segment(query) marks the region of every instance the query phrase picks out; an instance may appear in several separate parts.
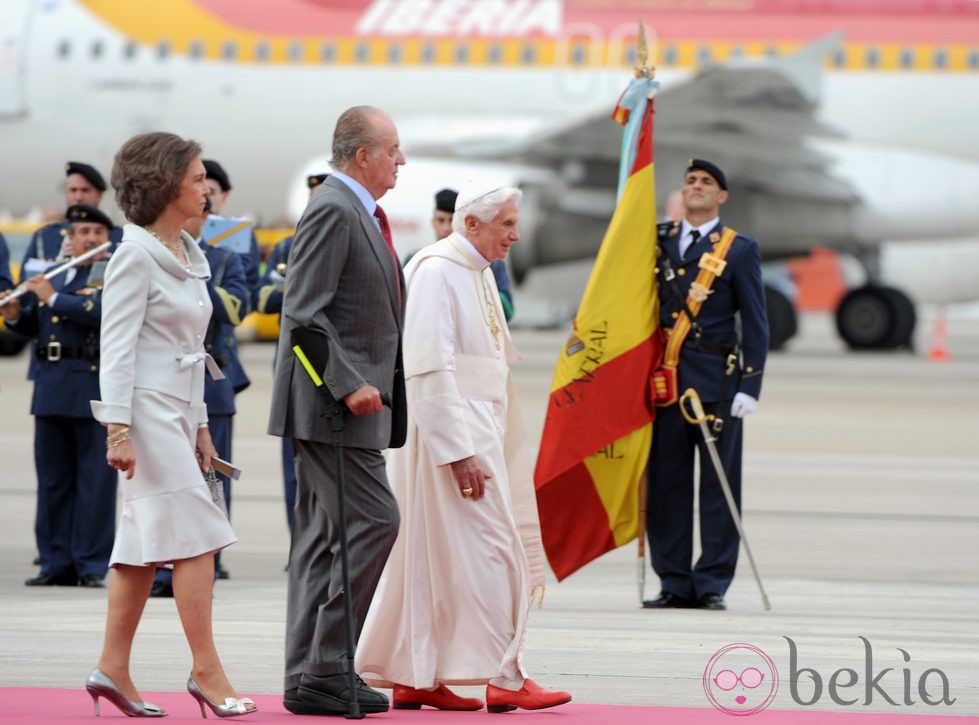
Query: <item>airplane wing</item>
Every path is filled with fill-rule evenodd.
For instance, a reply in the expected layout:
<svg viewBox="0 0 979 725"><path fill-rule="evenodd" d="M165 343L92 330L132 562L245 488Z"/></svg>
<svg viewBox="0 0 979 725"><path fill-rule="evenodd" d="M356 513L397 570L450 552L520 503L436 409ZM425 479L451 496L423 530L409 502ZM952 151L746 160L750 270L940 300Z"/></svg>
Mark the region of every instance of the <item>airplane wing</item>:
<svg viewBox="0 0 979 725"><path fill-rule="evenodd" d="M665 83L657 95L655 121L657 168L665 183L659 187L665 193L678 184L687 158L694 156L709 158L722 167L733 185L775 195L823 202L853 204L859 199L849 183L833 177L829 169L831 158L805 143L807 137L839 137L839 133L817 119L821 58L841 40L836 34L813 43L792 56L755 61L736 60L706 69L692 77ZM569 171L590 187L616 177L622 128L611 121L608 107L565 120L524 124L522 133L473 140L461 145L442 143L412 149L416 153L516 162ZM568 179L571 186L577 186L576 179ZM727 211L738 202L733 198Z"/></svg>

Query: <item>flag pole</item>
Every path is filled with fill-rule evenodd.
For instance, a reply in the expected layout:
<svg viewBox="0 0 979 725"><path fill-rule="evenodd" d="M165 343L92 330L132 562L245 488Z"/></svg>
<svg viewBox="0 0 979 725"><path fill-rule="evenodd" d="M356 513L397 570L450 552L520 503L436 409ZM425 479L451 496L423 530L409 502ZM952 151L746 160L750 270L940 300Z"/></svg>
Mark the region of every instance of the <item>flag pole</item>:
<svg viewBox="0 0 979 725"><path fill-rule="evenodd" d="M645 545L645 532L647 501L647 476L643 475L639 484L638 504L639 508L637 536L637 582L639 606L643 606L644 599L646 572ZM643 23L640 18L638 27L637 44L637 58L634 77L652 80L655 74L655 68L648 65L648 47ZM650 207L655 215L656 203L655 197ZM656 92L651 88L650 93Z"/></svg>

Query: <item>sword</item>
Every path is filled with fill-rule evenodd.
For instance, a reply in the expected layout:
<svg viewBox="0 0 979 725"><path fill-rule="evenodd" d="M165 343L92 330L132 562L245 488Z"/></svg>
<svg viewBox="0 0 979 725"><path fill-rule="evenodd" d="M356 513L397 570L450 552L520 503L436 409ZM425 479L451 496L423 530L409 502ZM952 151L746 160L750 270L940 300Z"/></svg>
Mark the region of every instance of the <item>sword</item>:
<svg viewBox="0 0 979 725"><path fill-rule="evenodd" d="M43 274L44 278L49 280L55 276L68 270L108 249L112 246L112 242L107 242L54 268L49 270ZM22 283L13 291L0 299L0 306L3 306L28 292L27 287Z"/></svg>
<svg viewBox="0 0 979 725"><path fill-rule="evenodd" d="M716 472L734 523L750 563L755 580L759 589L765 611L772 609L763 586L746 536L744 532L740 515L716 447L716 439L712 434L707 424L708 418L704 410L698 394L693 388L688 388L680 397L679 404L681 412L686 420L693 425L699 425L711 460ZM692 417L688 412L685 405L688 401L692 412Z"/></svg>

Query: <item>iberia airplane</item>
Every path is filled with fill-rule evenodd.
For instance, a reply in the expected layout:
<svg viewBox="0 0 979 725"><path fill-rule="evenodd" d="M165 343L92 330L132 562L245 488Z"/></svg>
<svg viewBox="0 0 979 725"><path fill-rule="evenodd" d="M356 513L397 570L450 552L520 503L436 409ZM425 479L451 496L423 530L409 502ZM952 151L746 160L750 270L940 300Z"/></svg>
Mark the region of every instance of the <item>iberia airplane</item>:
<svg viewBox="0 0 979 725"><path fill-rule="evenodd" d="M974 238L979 224L979 153L974 120L979 117L979 1L954 0L376 0L3 0L0 8L0 210L23 216L30 208L59 206L62 163L71 158L93 163L108 175L114 153L125 139L138 132L163 128L196 139L229 170L234 188L231 206L266 223L295 217L305 200L304 172L326 170L333 124L343 108L364 103L382 107L397 121L408 159L398 188L384 198L402 252L429 242L432 192L482 175L524 187L523 238L510 262L518 281L536 266L593 256L613 207L620 130L608 117L636 62L638 20L643 20L660 89L656 102L656 157L658 205L677 184L688 156L708 157L725 169L733 194L723 212L726 222L759 238L770 258L804 253L815 244L863 254L871 283L850 291L837 313L839 333L854 348L907 345L914 325L914 308L907 294L879 283L873 257L882 242Z"/></svg>

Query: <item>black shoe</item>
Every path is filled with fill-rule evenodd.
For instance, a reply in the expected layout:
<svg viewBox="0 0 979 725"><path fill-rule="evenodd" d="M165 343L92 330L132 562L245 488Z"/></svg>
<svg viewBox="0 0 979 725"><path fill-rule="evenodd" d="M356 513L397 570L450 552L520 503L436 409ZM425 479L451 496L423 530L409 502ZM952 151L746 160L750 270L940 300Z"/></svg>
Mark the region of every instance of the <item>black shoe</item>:
<svg viewBox="0 0 979 725"><path fill-rule="evenodd" d="M699 606L701 609L714 610L726 610L726 604L723 596L715 593L708 593L699 598Z"/></svg>
<svg viewBox="0 0 979 725"><path fill-rule="evenodd" d="M221 580L226 580L230 579L230 572L225 568L223 564L219 564L216 570L216 579Z"/></svg>
<svg viewBox="0 0 979 725"><path fill-rule="evenodd" d="M350 710L348 708L342 710L336 709L327 709L310 704L299 698L298 687L284 691L283 705L286 710L297 715L344 715Z"/></svg>
<svg viewBox="0 0 979 725"><path fill-rule="evenodd" d="M297 698L293 702L308 710L314 709L317 711L303 713L310 714L342 715L349 712L351 697L347 673L326 676L318 676L303 674L297 692ZM354 680L357 701L363 714L387 712L389 708L388 698L382 693L367 686L360 677L355 675ZM285 704L288 710L290 700L287 693Z"/></svg>
<svg viewBox="0 0 979 725"><path fill-rule="evenodd" d="M92 574L81 576L78 582L80 586L88 588L105 588L104 577L97 575Z"/></svg>
<svg viewBox="0 0 979 725"><path fill-rule="evenodd" d="M655 600L643 600L643 608L690 608L694 605L690 600L682 598L671 593L663 591Z"/></svg>
<svg viewBox="0 0 979 725"><path fill-rule="evenodd" d="M43 573L25 581L25 586L76 586L78 582L77 576L74 573L57 575Z"/></svg>
<svg viewBox="0 0 979 725"><path fill-rule="evenodd" d="M151 597L166 598L174 598L172 584L160 581L154 581L151 588L149 596Z"/></svg>

